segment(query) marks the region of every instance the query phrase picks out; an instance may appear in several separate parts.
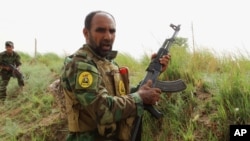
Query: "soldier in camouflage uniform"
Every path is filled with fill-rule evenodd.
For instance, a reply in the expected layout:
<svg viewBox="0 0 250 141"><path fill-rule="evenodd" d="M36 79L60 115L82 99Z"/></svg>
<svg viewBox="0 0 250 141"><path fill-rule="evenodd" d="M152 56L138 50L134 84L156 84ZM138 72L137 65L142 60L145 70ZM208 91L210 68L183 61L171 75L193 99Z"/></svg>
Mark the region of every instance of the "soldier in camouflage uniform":
<svg viewBox="0 0 250 141"><path fill-rule="evenodd" d="M6 66L6 64L10 64L16 67L18 70L21 65L20 59L20 55L16 52L12 49L14 49L14 45L12 41L7 41L6 40L5 45L6 50L0 53L0 77L0 100L2 100L4 101L6 97L6 94L7 86L11 77L13 76L13 73L10 67L8 66ZM20 80L18 80L18 84L21 84Z"/></svg>
<svg viewBox="0 0 250 141"><path fill-rule="evenodd" d="M134 92L130 92L129 87L128 75L126 75L127 69L125 68L120 68L113 60L116 56L117 51L112 51L112 46L115 38L116 26L114 17L109 13L102 11L94 11L87 15L85 22L85 28L82 30L86 40L86 44L81 47L78 51L65 59L63 70L60 78L66 101L66 110L68 121L69 134L66 141L118 141L130 141L131 131L133 126L134 118L143 114L143 104L148 104L153 105L159 100L161 91L160 89L151 87L151 80ZM164 71L166 68L171 55L167 55L159 60L163 66Z"/></svg>

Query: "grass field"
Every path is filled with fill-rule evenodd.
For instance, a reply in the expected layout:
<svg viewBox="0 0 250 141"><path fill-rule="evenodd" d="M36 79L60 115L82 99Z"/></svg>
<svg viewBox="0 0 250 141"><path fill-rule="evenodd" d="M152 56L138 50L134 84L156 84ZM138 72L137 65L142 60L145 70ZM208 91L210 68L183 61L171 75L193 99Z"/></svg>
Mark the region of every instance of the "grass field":
<svg viewBox="0 0 250 141"><path fill-rule="evenodd" d="M182 79L187 85L187 89L181 92L175 93L162 93L161 100L156 108L165 115L161 120L154 119L150 114L145 111L143 118L143 141L206 141L229 141L229 125L234 124L250 124L250 98L249 100L250 90L249 80L250 72L250 62L248 58L240 55L227 55L218 57L208 50L199 50L191 53L184 47L176 46L170 49L172 58L167 71L162 74L159 79L169 81L178 79ZM28 141L42 141L63 140L67 132L67 124L65 118L62 113L60 105L57 101L57 97L48 90L48 86L59 77L60 69L63 63L63 58L51 53L40 55L34 58L24 53L21 53L23 64L21 69L25 77L25 87L21 90L18 88L16 79L11 79L8 89L8 96L6 101L0 105L0 140L9 141ZM151 58L145 55L141 60L137 60L127 54L120 54L116 60L121 66L128 66L130 70L131 85L136 85L139 81L143 79L145 70Z"/></svg>

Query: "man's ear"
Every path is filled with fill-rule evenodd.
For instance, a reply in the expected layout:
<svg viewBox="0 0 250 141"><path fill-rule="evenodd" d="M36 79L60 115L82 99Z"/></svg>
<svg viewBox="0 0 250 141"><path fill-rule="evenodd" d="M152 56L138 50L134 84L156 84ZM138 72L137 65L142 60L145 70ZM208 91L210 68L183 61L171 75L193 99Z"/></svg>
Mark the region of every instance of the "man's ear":
<svg viewBox="0 0 250 141"><path fill-rule="evenodd" d="M86 39L89 37L89 31L85 28L83 28L83 33Z"/></svg>

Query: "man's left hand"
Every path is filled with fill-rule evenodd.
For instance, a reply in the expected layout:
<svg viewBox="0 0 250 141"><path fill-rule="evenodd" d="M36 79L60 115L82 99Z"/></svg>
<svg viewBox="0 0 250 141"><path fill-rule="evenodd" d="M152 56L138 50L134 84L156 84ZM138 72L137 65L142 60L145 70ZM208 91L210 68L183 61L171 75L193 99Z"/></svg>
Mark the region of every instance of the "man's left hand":
<svg viewBox="0 0 250 141"><path fill-rule="evenodd" d="M162 67L161 72L164 72L166 70L171 59L171 55L169 54L165 55L164 55L159 59L160 63L161 65L162 63ZM154 59L157 55L155 52L153 55L152 53L151 59Z"/></svg>

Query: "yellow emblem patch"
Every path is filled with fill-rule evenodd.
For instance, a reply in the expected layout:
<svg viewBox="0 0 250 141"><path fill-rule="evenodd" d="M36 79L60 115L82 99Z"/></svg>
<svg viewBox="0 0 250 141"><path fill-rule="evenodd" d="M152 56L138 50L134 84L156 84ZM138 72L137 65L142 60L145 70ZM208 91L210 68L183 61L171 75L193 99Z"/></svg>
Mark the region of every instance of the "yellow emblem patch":
<svg viewBox="0 0 250 141"><path fill-rule="evenodd" d="M123 82L123 81L120 80L119 83L119 88L118 86L119 92L121 95L125 95L126 93L125 86Z"/></svg>
<svg viewBox="0 0 250 141"><path fill-rule="evenodd" d="M82 72L79 76L78 78L78 82L80 86L84 88L88 88L93 82L93 77L91 73L87 72Z"/></svg>

